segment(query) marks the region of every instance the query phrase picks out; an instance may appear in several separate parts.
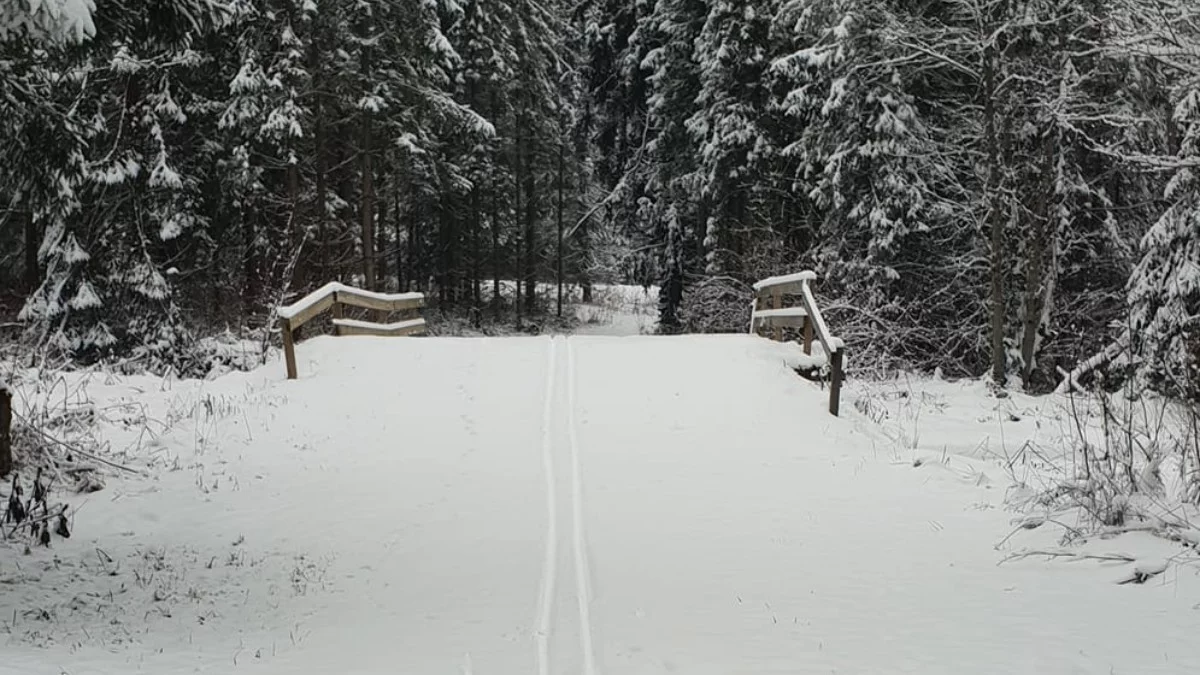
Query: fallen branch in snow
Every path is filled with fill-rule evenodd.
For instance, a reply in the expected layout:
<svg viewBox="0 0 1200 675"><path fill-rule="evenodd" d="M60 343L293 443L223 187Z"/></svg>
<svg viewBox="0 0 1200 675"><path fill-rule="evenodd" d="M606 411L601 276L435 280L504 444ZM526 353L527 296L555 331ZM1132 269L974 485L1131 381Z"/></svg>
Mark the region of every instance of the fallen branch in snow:
<svg viewBox="0 0 1200 675"><path fill-rule="evenodd" d="M146 476L145 472L137 469L108 460L83 450L73 445L55 438L33 425L26 419L14 411L14 416L21 420L27 427L47 441L59 446L70 452L116 469L142 477ZM78 470L82 468L77 466L71 468Z"/></svg>
<svg viewBox="0 0 1200 675"><path fill-rule="evenodd" d="M1084 391L1084 386L1079 382L1079 378L1112 361L1125 349L1124 343L1119 340L1108 345L1105 349L1080 363L1069 373L1060 367L1056 369L1064 379L1056 388L1054 393L1061 394L1068 393L1073 390Z"/></svg>
<svg viewBox="0 0 1200 675"><path fill-rule="evenodd" d="M1023 519L1016 528L993 547L998 550L1014 536L1020 531L1036 529L1047 523L1053 523L1062 527L1071 533L1072 537L1084 538L1084 533L1080 530L1070 526L1057 519L1046 517L1039 517L1036 516Z"/></svg>
<svg viewBox="0 0 1200 675"><path fill-rule="evenodd" d="M1116 562L1133 562L1137 559L1129 554L1119 553L1108 553L1100 554L1075 551L1064 549L1032 549L1013 553L1001 560L999 564L1031 557L1068 558L1075 560L1094 560Z"/></svg>

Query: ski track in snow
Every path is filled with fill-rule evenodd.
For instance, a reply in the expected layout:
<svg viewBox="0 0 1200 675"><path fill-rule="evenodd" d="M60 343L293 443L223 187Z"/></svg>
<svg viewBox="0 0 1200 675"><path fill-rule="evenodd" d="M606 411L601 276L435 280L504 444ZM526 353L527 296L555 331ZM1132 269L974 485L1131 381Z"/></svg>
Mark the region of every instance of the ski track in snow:
<svg viewBox="0 0 1200 675"><path fill-rule="evenodd" d="M553 609L557 591L559 545L558 500L559 480L555 459L556 446L554 430L554 407L559 395L558 380L565 379L566 432L570 464L571 537L572 541L571 552L574 564L575 592L578 611L583 675L596 675L590 603L589 578L590 573L584 513L582 464L579 449L576 415L576 376L575 355L570 338L554 337L549 342L542 429L542 450L546 492L547 527L537 626L537 665L539 675L550 675L551 649L554 638ZM559 359L560 343L566 359Z"/></svg>
<svg viewBox="0 0 1200 675"><path fill-rule="evenodd" d="M557 339L551 337L548 348L542 433L542 452L546 494L547 526L545 538L545 555L540 587L540 601L536 625L537 663L539 675L549 675L549 645L551 637L554 599L556 588L558 545L557 522L557 484L553 454L553 410L557 364Z"/></svg>
<svg viewBox="0 0 1200 675"><path fill-rule="evenodd" d="M577 433L576 410L576 378L575 355L568 337L566 341L567 361L567 389L568 431L572 470L573 531L577 598L579 613L584 675L595 675L596 671L593 643L593 633L590 612L590 595L588 582L590 571L584 522L582 470Z"/></svg>

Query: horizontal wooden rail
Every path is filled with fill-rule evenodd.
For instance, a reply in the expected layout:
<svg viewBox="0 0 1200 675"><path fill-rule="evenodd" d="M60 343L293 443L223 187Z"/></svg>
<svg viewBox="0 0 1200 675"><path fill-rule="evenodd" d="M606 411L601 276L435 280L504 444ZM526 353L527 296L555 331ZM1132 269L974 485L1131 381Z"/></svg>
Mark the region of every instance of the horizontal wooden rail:
<svg viewBox="0 0 1200 675"><path fill-rule="evenodd" d="M406 293L388 294L362 290L336 282L331 282L314 291L296 302L277 310L283 341L288 379L297 379L297 370L294 344L303 325L327 310L332 310L335 335L382 336L399 336L425 333L426 321L419 316L392 323L385 323L389 313L396 312L415 313L425 306L425 296L420 293ZM373 310L380 319L379 323L343 318L343 305Z"/></svg>
<svg viewBox="0 0 1200 675"><path fill-rule="evenodd" d="M810 284L818 278L814 271L803 271L798 273L768 278L753 284L754 293L749 333L762 335L763 329L770 329L772 340L783 341L783 328L798 328L802 330L804 352L811 355L814 332L821 344L830 369L830 413L837 416L840 409L840 392L844 376L843 367L845 347L842 340L833 336L823 318L813 295ZM801 306L784 307L784 298L800 297Z"/></svg>

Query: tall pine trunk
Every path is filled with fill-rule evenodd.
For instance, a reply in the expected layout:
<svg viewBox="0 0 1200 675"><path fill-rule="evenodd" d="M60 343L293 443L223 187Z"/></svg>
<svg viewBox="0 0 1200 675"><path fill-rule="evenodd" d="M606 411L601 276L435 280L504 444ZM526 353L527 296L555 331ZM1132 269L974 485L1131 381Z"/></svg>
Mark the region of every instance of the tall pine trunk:
<svg viewBox="0 0 1200 675"><path fill-rule="evenodd" d="M516 323L520 328L522 317L521 285L525 274L524 270L525 256L521 255L524 236L524 230L519 225L522 212L522 191L525 185L524 173L527 169L525 158L524 145L521 141L523 133L523 118L518 114L513 142L514 146L513 153L515 157L514 186L515 199L514 204L514 230L517 234L517 240L513 258L514 262L514 307ZM527 200L529 195L523 195Z"/></svg>
<svg viewBox="0 0 1200 675"><path fill-rule="evenodd" d="M998 94L996 87L997 49L993 42L989 42L984 55L983 69L985 142L988 165L985 192L987 203L987 216L990 229L990 290L992 379L997 386L1004 386L1006 379L1006 359L1004 344L1005 310L1005 276L1006 260L1004 244L1004 219L1001 206L1000 175L1000 148L997 127L996 99Z"/></svg>
<svg viewBox="0 0 1200 675"><path fill-rule="evenodd" d="M314 154L316 203L314 209L317 220L320 255L321 281L329 281L330 267L326 201L328 192L326 158L326 138L324 109L322 105L321 82L316 73L319 72L316 68L319 61L319 54L315 38L310 54L310 58L314 72Z"/></svg>
<svg viewBox="0 0 1200 675"><path fill-rule="evenodd" d="M536 191L536 179L528 149L527 151L525 172L524 176L526 201L525 206L524 264L525 272L524 284L526 309L532 315L535 309L536 299L537 266L536 261L536 212L537 208Z"/></svg>
<svg viewBox="0 0 1200 675"><path fill-rule="evenodd" d="M401 214L399 184L399 180L396 180L394 190L394 211L393 215L394 231L394 235L396 244L395 253L395 259L397 283L397 292L404 292L407 290L404 272L403 261L402 230L403 228Z"/></svg>
<svg viewBox="0 0 1200 675"><path fill-rule="evenodd" d="M556 262L556 315L561 319L563 312L564 238L564 196L565 148L560 139L559 145L558 160L557 231Z"/></svg>
<svg viewBox="0 0 1200 675"><path fill-rule="evenodd" d="M377 244L376 250L379 257L379 290L386 291L389 285L387 277L387 230L389 202L387 198L387 178L386 173L381 188L382 195L378 201L378 220L376 224Z"/></svg>
<svg viewBox="0 0 1200 675"><path fill-rule="evenodd" d="M496 176L494 172L491 183L491 207L490 222L492 281L492 306L494 317L499 318L501 306L501 282L500 237L500 228L498 198L498 187L496 183Z"/></svg>
<svg viewBox="0 0 1200 675"><path fill-rule="evenodd" d="M361 233L363 256L364 287L369 290L376 290L375 247L375 193L372 157L373 139L370 110L364 109L361 113L362 136L360 153L361 167L361 192L360 199ZM371 57L369 49L365 44L362 48L361 65L366 82L371 82ZM368 35L370 30L364 30Z"/></svg>
<svg viewBox="0 0 1200 675"><path fill-rule="evenodd" d="M22 217L24 221L24 262L25 284L30 293L40 286L40 273L38 257L38 252L40 245L40 239L37 224L34 218L32 206L22 212Z"/></svg>

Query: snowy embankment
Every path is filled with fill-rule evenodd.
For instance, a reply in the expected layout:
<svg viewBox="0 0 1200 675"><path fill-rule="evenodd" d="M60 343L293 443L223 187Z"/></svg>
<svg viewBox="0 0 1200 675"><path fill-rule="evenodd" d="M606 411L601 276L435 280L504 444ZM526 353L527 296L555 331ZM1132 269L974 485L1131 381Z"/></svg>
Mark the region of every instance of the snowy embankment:
<svg viewBox="0 0 1200 675"><path fill-rule="evenodd" d="M102 415L111 445L154 471L155 479L112 479L105 491L78 498L73 537L27 556L0 548L0 618L7 631L2 668L29 674L146 672L586 674L828 672L867 673L1190 673L1199 668L1200 582L1178 544L1137 533L1075 547L1080 552L1128 555L1134 562L1029 558L997 564L1017 550L1057 546L1060 529L1014 530L1018 515L1004 509L1010 470L995 453L1036 437L1051 447L1050 411L1031 399L992 400L976 385L850 387L840 420L825 413L825 393L788 370L798 349L747 336L440 339L315 338L298 347L300 380L286 382L281 362L203 382L97 377L82 392L99 411L139 409L145 416L123 429L117 415ZM1114 583L1138 572L1154 572L1170 557L1172 562L1142 586Z"/></svg>

